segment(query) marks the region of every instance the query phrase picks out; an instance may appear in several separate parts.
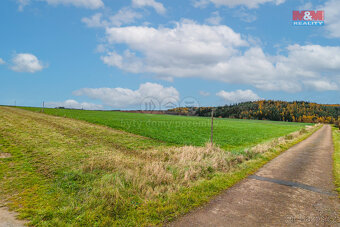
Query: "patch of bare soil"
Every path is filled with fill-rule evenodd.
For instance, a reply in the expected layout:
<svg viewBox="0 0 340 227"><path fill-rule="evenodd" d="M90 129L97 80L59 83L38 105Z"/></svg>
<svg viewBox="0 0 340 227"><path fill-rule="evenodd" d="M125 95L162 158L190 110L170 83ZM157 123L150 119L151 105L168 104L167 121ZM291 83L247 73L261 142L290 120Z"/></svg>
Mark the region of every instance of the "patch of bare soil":
<svg viewBox="0 0 340 227"><path fill-rule="evenodd" d="M16 213L12 212L10 212L7 208L1 207L0 208L0 227L21 227L25 226L25 222L17 219L16 217Z"/></svg>
<svg viewBox="0 0 340 227"><path fill-rule="evenodd" d="M0 159L9 158L13 156L9 153L4 153L0 152Z"/></svg>

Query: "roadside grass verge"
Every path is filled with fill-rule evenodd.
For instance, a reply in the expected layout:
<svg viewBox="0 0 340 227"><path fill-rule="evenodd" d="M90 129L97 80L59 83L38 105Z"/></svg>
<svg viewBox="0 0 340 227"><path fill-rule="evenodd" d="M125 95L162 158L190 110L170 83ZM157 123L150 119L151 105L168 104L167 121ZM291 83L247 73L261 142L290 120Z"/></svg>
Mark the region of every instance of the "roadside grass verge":
<svg viewBox="0 0 340 227"><path fill-rule="evenodd" d="M151 138L160 141L175 145L182 145L205 146L210 137L210 129L211 119L204 117L195 117L151 114L129 113L114 111L93 111L81 110L59 109L52 109L45 108L44 113L57 116L72 118L106 126L116 129ZM272 121L247 120L233 119L220 119L218 118L214 120L214 142L223 149L228 150L243 150L244 148L251 147L257 144L266 142L274 138L280 137L301 129L308 125L313 124ZM27 110L40 112L42 108L26 107L21 107Z"/></svg>
<svg viewBox="0 0 340 227"><path fill-rule="evenodd" d="M319 128L318 126L305 128L293 133L241 151L228 152L216 146L212 147L208 145L202 147L190 146L174 146L152 139L80 121L31 112L15 108L0 107L0 152L11 154L8 158L0 159L0 200L13 209L19 212L21 218L29 219L31 225L40 226L147 226L165 223L208 201L211 197L226 189L253 172L291 146L306 138Z"/></svg>
<svg viewBox="0 0 340 227"><path fill-rule="evenodd" d="M334 181L336 188L340 198L340 131L338 128L334 127L333 128L333 140L334 146L333 161L334 159L333 168Z"/></svg>

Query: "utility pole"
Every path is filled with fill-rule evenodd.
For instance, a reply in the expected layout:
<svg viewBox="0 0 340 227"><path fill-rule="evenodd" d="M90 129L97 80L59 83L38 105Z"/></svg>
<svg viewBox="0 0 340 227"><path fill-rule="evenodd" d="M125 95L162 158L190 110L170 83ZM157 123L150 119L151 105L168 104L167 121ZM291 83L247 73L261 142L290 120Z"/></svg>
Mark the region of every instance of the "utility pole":
<svg viewBox="0 0 340 227"><path fill-rule="evenodd" d="M211 117L211 146L213 146L213 128L214 114L214 108L212 108Z"/></svg>
<svg viewBox="0 0 340 227"><path fill-rule="evenodd" d="M44 114L44 100L43 103L42 111Z"/></svg>

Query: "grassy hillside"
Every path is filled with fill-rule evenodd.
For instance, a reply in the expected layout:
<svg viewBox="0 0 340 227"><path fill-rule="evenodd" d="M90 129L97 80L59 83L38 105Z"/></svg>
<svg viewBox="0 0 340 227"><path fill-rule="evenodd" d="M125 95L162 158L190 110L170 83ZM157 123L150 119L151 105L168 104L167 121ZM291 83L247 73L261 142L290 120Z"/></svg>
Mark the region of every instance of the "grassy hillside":
<svg viewBox="0 0 340 227"><path fill-rule="evenodd" d="M99 111L72 110L66 109L45 109L45 113L58 116L64 116L89 122L104 125L116 129L148 137L173 144L203 146L209 141L210 135L210 118L161 115L117 112ZM214 124L214 142L224 149L232 150L238 150L279 137L303 128L306 125L295 123L263 121L248 120L226 119L215 119ZM41 108L24 108L28 110L41 111Z"/></svg>
<svg viewBox="0 0 340 227"><path fill-rule="evenodd" d="M230 153L218 148L206 147L174 146L151 139L89 123L37 113L16 108L0 107L0 158L0 170L0 201L18 212L22 218L30 219L33 226L143 226L156 225L176 217L200 205L254 171L281 152L309 135L312 131L306 134L296 133L278 140L274 140L263 150L260 145L250 150ZM236 133L232 136L236 138L240 135Z"/></svg>

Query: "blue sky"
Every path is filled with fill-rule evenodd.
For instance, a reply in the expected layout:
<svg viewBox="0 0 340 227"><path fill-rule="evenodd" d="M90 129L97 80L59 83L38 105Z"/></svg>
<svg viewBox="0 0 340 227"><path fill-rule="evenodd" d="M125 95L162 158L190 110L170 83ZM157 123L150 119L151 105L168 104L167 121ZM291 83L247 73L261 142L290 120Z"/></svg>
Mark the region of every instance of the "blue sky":
<svg viewBox="0 0 340 227"><path fill-rule="evenodd" d="M302 100L323 103L339 103L340 95L340 4L338 0L317 1L267 0L194 0L186 1L170 0L21 0L5 0L0 2L1 31L0 42L0 104L7 105L40 106L44 100L49 107L61 106L90 109L139 109L144 101L150 97L162 104L170 99L180 106L189 96L202 106L222 105L251 100L265 99L286 100ZM325 27L292 27L292 10L325 10Z"/></svg>

